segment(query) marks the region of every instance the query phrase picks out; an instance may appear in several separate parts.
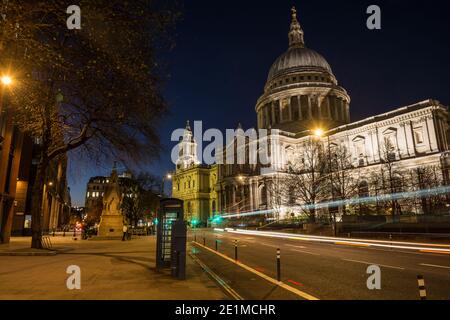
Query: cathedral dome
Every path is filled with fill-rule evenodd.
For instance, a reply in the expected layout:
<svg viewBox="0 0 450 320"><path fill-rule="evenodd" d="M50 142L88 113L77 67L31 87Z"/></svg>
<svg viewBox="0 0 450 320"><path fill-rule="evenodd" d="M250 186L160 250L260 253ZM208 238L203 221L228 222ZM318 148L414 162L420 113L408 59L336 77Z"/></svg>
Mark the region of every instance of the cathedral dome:
<svg viewBox="0 0 450 320"><path fill-rule="evenodd" d="M314 50L303 47L290 47L287 51L278 58L273 64L270 70L268 78L268 82L269 82L278 76L281 75L293 72L312 71L326 72L332 74L332 71L330 66L323 56L322 56Z"/></svg>

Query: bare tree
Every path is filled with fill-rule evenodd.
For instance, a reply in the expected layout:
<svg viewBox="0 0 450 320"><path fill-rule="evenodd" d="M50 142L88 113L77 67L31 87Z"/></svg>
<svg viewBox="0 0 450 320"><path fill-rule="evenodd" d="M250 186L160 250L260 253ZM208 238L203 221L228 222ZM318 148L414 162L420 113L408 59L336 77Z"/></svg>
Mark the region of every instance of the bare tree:
<svg viewBox="0 0 450 320"><path fill-rule="evenodd" d="M75 149L100 157L112 157L124 161L140 161L157 155L160 147L156 126L166 110L166 104L161 93L163 73L157 58L160 48L166 48L167 31L172 24L175 15L161 4L148 0L129 1L107 0L77 2L82 10L82 28L78 30L69 30L66 25L67 2L62 0L44 1L12 1L4 10L0 25L0 64L3 69L11 70L17 82L11 98L11 106L15 112L15 120L20 129L40 141L40 151L35 184L33 188L32 213L32 247L41 248L41 208L43 188L49 164L60 155Z"/></svg>
<svg viewBox="0 0 450 320"><path fill-rule="evenodd" d="M282 212L282 208L288 204L287 194L288 182L284 177L278 174L264 181L269 198L270 203L269 204L274 213L274 217L277 222L279 222L281 213Z"/></svg>
<svg viewBox="0 0 450 320"><path fill-rule="evenodd" d="M444 181L441 169L437 166L422 166L413 170L413 179L415 186L414 190L423 191L428 191L429 194L421 196L421 205L422 211L426 214L431 214L443 211L445 210L447 202L447 196L432 191L433 190L444 185Z"/></svg>
<svg viewBox="0 0 450 320"><path fill-rule="evenodd" d="M381 178L383 193L393 195L403 190L402 172L398 168L396 164L397 160L395 144L388 138L385 137L381 152ZM392 198L391 200L387 200L385 203L389 208L393 216L401 213L401 206L396 198Z"/></svg>
<svg viewBox="0 0 450 320"><path fill-rule="evenodd" d="M329 182L327 172L327 161L321 141L312 138L302 146L303 153L300 157L299 161L290 164L287 171L286 182L288 190L293 193L301 205L302 210L307 216L310 222L315 222L318 203L328 196Z"/></svg>
<svg viewBox="0 0 450 320"><path fill-rule="evenodd" d="M336 214L341 207L344 215L347 215L347 206L344 201L353 198L355 195L358 187L354 172L351 171L354 167L352 161L352 156L345 145L340 144L331 146L329 142L326 154L327 172L329 180L328 189L329 199L332 203L336 201L342 201L343 204L338 206L330 205L328 207L329 218L332 224L334 235L337 235L337 221Z"/></svg>

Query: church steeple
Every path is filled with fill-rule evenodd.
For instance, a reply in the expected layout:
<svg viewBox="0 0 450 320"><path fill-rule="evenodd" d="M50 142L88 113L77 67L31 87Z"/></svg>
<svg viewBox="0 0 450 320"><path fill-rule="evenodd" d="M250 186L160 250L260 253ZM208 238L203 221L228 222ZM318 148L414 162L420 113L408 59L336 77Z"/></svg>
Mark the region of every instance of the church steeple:
<svg viewBox="0 0 450 320"><path fill-rule="evenodd" d="M179 153L178 158L176 163L177 169L185 169L189 168L194 165L198 165L200 163L197 157L197 144L194 138L192 130L189 121L187 121L183 136L181 140L178 145Z"/></svg>
<svg viewBox="0 0 450 320"><path fill-rule="evenodd" d="M297 11L295 7L292 7L291 12L291 23L289 35L289 47L292 48L302 48L305 46L304 41L304 34L302 29L297 19Z"/></svg>

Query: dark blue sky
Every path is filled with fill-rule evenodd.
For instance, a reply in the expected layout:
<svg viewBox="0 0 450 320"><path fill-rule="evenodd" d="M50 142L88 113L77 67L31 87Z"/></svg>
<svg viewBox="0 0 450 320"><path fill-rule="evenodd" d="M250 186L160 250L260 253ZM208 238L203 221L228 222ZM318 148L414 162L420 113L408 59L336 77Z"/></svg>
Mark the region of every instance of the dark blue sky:
<svg viewBox="0 0 450 320"><path fill-rule="evenodd" d="M186 120L202 120L204 128L235 128L240 121L245 128L256 126L255 104L262 91L270 67L277 57L287 49L291 6L296 5L298 12L298 17L305 33L306 46L319 52L326 58L339 82L348 92L352 99L350 112L353 121L429 98L437 99L446 105L450 105L450 12L445 0L419 1L394 0L378 1L320 1L316 0L286 1L282 0L272 1L229 0L225 1L188 0L184 3L182 20L178 25L175 38L177 47L166 58L170 68L170 78L166 86L165 95L172 112L160 126L161 138L166 148L159 161L145 165L145 169L159 175L173 169L170 157L171 148L170 135L174 129L184 127ZM97 165L87 162L81 165L74 160L70 163L69 174L74 204L83 205L86 183L90 176L108 174L112 164ZM380 5L382 13L382 30L371 31L366 28L366 8L372 4Z"/></svg>

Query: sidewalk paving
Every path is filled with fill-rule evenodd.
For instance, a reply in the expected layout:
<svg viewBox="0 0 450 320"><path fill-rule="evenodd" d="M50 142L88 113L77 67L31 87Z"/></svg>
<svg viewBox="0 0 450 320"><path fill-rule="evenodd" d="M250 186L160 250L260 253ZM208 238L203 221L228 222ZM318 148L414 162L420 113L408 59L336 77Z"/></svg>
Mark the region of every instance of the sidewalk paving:
<svg viewBox="0 0 450 320"><path fill-rule="evenodd" d="M166 300L218 300L229 299L225 294L202 270L187 254L187 279L183 281L173 279L167 271L159 272L155 269L155 261L156 241L155 237L142 237L123 242L115 240L105 241L74 240L70 237L52 237L53 246L58 249L64 248L63 252L50 256L0 256L0 299L22 300L59 299L90 299L107 300L111 299ZM69 276L66 272L69 265L78 265L81 270L81 290L68 290L65 282ZM29 248L31 238L12 238L10 245L0 245L0 252L17 251L32 252ZM73 250L67 251L68 247Z"/></svg>

